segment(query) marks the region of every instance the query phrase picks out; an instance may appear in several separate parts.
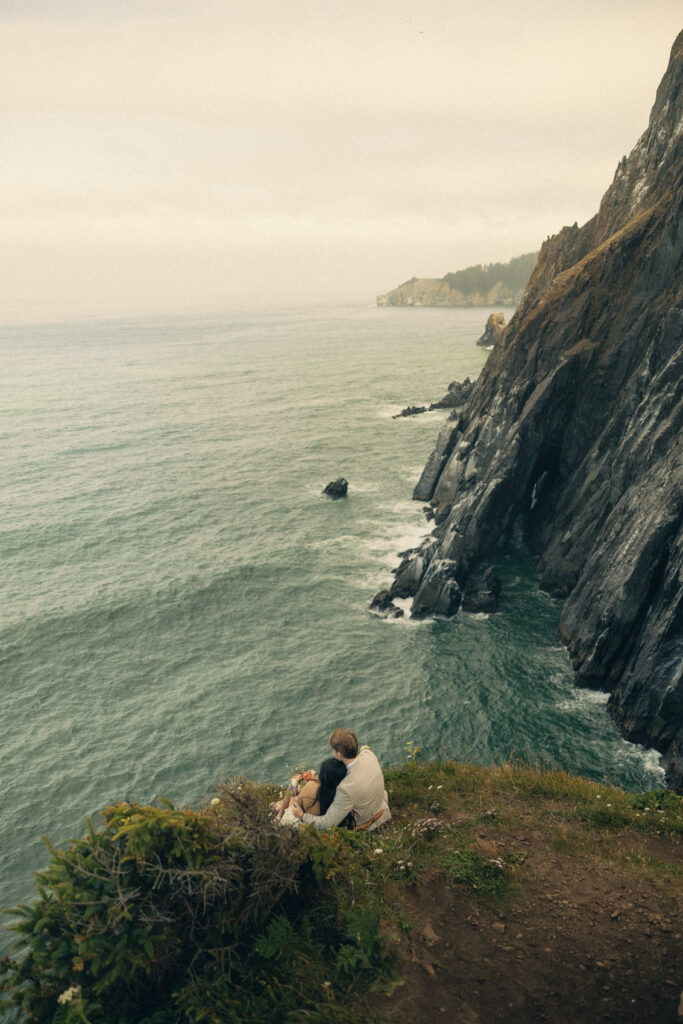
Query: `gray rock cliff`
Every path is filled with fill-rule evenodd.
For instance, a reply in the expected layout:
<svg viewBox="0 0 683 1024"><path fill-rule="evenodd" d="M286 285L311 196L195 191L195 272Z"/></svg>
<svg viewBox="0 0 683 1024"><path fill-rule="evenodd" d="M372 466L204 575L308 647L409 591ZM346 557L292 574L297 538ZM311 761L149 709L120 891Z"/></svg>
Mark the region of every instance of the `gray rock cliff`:
<svg viewBox="0 0 683 1024"><path fill-rule="evenodd" d="M582 227L567 227L545 242L518 309L500 335L458 421L446 423L414 493L416 500L432 502L438 525L431 538L403 562L393 588L413 597L416 614L454 614L471 575L520 529L538 561L542 587L565 599L559 627L579 684L610 691L609 709L626 736L662 752L670 784L683 789L683 455L680 436L683 423L683 313L681 204L683 196L683 32L674 43L670 63L658 91L648 127L629 156L622 160L595 216Z"/></svg>

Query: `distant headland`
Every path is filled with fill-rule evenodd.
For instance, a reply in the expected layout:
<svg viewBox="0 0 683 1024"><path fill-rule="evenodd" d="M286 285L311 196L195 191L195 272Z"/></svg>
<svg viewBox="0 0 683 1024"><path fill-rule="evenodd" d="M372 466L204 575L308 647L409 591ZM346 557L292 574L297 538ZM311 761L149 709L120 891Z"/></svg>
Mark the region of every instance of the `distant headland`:
<svg viewBox="0 0 683 1024"><path fill-rule="evenodd" d="M446 275L441 278L413 278L385 294L377 297L377 306L406 306L471 307L496 305L517 306L536 263L538 251L516 257L505 263L478 264Z"/></svg>

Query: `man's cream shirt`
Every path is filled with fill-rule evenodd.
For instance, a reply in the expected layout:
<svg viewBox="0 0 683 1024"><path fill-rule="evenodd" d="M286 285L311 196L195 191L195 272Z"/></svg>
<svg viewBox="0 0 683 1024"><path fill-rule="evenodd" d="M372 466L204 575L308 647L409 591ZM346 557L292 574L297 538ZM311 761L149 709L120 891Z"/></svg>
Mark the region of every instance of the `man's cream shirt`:
<svg viewBox="0 0 683 1024"><path fill-rule="evenodd" d="M372 818L382 809L382 815L367 829L370 831L384 824L391 819L381 766L375 754L367 747L362 747L356 758L347 768L347 775L338 786L332 803L325 814L321 816L304 814L302 820L306 824L313 824L320 829L329 829L339 824L349 812L353 811L356 825L361 825Z"/></svg>

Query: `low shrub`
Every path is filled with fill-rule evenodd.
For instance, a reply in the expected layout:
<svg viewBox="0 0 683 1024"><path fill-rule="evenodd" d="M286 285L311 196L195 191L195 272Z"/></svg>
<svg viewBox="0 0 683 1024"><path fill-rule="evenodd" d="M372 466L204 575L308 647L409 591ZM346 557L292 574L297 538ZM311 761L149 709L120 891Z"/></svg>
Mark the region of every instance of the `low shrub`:
<svg viewBox="0 0 683 1024"><path fill-rule="evenodd" d="M37 875L39 898L34 905L15 908L17 942L0 967L0 1007L14 1013L14 1018L59 1024L177 1024L204 1021L265 1022L305 1020L337 1020L334 995L379 979L388 968L376 908L343 897L343 877L351 844L330 834L276 827L269 818L262 794L243 781L220 787L220 796L202 810L120 803L101 811L103 825L59 850L52 848L49 868Z"/></svg>
<svg viewBox="0 0 683 1024"><path fill-rule="evenodd" d="M508 866L503 858L488 859L472 849L452 850L446 857L445 865L450 881L454 884L463 885L475 890L478 894L493 897L501 897L509 891L513 880Z"/></svg>
<svg viewBox="0 0 683 1024"><path fill-rule="evenodd" d="M659 789L637 794L629 794L629 801L632 807L637 810L670 812L679 817L683 816L683 798L670 790L664 789Z"/></svg>

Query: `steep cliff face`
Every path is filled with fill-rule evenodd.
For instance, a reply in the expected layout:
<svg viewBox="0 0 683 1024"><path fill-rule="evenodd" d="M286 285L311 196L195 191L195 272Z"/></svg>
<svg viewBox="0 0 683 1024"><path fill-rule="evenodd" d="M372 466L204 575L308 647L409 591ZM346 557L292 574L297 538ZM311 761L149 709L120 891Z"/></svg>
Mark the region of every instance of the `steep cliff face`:
<svg viewBox="0 0 683 1024"><path fill-rule="evenodd" d="M542 587L565 599L560 628L580 684L611 691L609 709L627 736L662 751L672 785L683 787L683 454L680 447L683 418L683 313L681 204L683 196L683 32L676 41L645 132L629 156L621 161L596 216L581 228L566 228L545 243L518 310L497 342L459 420L444 427L415 492L416 499L432 501L439 525L430 539L401 565L393 593L414 595L415 612L452 614L476 566L495 552L519 528L538 557Z"/></svg>

